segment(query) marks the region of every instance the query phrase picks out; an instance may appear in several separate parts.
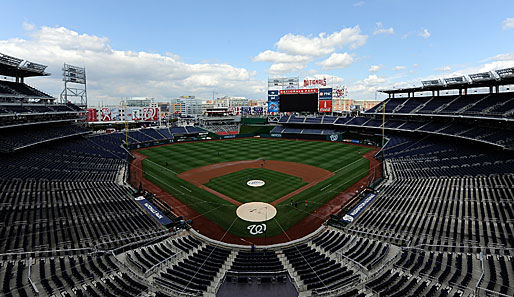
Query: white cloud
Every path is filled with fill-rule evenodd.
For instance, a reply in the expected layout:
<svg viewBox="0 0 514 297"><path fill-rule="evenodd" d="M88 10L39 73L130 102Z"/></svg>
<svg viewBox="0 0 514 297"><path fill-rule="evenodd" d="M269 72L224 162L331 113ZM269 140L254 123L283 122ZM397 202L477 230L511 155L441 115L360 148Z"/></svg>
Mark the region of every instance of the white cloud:
<svg viewBox="0 0 514 297"><path fill-rule="evenodd" d="M333 53L337 49L347 47L354 49L365 44L367 39L367 35L362 35L360 28L358 25L351 28L344 28L340 31L328 35L325 33L321 33L316 37L297 35L289 33L281 37L279 41L276 44L279 51L293 55L301 55L318 57Z"/></svg>
<svg viewBox="0 0 514 297"><path fill-rule="evenodd" d="M393 27L388 28L384 28L381 22L377 22L376 25L375 32L374 30L373 35L382 34L394 34L394 30Z"/></svg>
<svg viewBox="0 0 514 297"><path fill-rule="evenodd" d="M370 72L377 72L383 68L384 68L384 65L382 64L378 65L371 65L369 69L367 70Z"/></svg>
<svg viewBox="0 0 514 297"><path fill-rule="evenodd" d="M404 70L407 68L404 66L397 66L393 67L394 72L395 71L399 71Z"/></svg>
<svg viewBox="0 0 514 297"><path fill-rule="evenodd" d="M318 65L322 66L323 69L333 69L344 68L352 64L354 60L352 56L352 55L349 54L345 52L346 53L333 53L330 57L323 61L318 63Z"/></svg>
<svg viewBox="0 0 514 297"><path fill-rule="evenodd" d="M427 30L429 29L423 29L423 32L419 33L418 36L420 36L426 39L430 37L431 35L431 33Z"/></svg>
<svg viewBox="0 0 514 297"><path fill-rule="evenodd" d="M375 93L378 89L384 88L387 81L385 78L379 77L373 74L364 79L359 80L354 83L348 85L348 89L350 98L368 99L369 100L374 99Z"/></svg>
<svg viewBox="0 0 514 297"><path fill-rule="evenodd" d="M499 61L503 61L514 60L514 52L509 53L499 54L495 56L488 59L487 60Z"/></svg>
<svg viewBox="0 0 514 297"><path fill-rule="evenodd" d="M296 55L291 55L284 53L268 50L265 51L260 53L255 57L254 56L253 61L258 62L262 62L283 63L304 63L308 62L313 59L312 58L308 56Z"/></svg>
<svg viewBox="0 0 514 297"><path fill-rule="evenodd" d="M360 1L353 4L354 7L359 7L364 5L366 3L364 1Z"/></svg>
<svg viewBox="0 0 514 297"><path fill-rule="evenodd" d="M268 71L269 73L276 74L298 72L302 70L306 67L304 64L296 63L279 63L271 65L271 66Z"/></svg>
<svg viewBox="0 0 514 297"><path fill-rule="evenodd" d="M413 64L412 67L414 68L416 68L420 65L416 64Z"/></svg>
<svg viewBox="0 0 514 297"><path fill-rule="evenodd" d="M32 24L26 21L24 21L22 25L23 29L27 31L31 31L35 29L35 25Z"/></svg>
<svg viewBox="0 0 514 297"><path fill-rule="evenodd" d="M361 81L367 85L374 86L378 84L383 83L386 81L384 78L378 77L379 76L372 74L374 75L370 75L366 78Z"/></svg>
<svg viewBox="0 0 514 297"><path fill-rule="evenodd" d="M514 28L514 18L509 18L505 19L502 23L502 27L504 31L505 30L509 29Z"/></svg>
<svg viewBox="0 0 514 297"><path fill-rule="evenodd" d="M120 97L141 96L151 96L159 99L166 98L187 94L209 97L214 88L219 93L231 94L256 98L262 97L266 87L265 82L253 79L255 72L222 63L213 64L203 63L191 64L185 63L172 53L160 54L141 51L138 52L112 49L108 38L79 33L63 27L42 27L31 32L29 39L17 39L0 40L0 47L3 53L40 63L48 65L47 71L54 74L50 77L38 78L30 78L27 82L55 96L59 94L63 88L61 77L61 70L63 63L86 67L88 78L88 95L90 102L95 104L102 100L106 103L115 104L119 102Z"/></svg>
<svg viewBox="0 0 514 297"><path fill-rule="evenodd" d="M436 69L439 71L445 72L447 71L451 71L452 68L449 66L446 66L442 67Z"/></svg>

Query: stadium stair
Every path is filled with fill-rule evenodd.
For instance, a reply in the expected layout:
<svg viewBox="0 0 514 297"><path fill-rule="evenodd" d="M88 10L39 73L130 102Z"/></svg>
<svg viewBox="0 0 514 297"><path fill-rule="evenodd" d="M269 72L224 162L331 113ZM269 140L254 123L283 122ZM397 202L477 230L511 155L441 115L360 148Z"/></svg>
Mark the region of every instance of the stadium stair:
<svg viewBox="0 0 514 297"><path fill-rule="evenodd" d="M207 293L203 293L205 297L215 297L216 295L216 290L219 286L221 284L221 280L224 278L225 274L230 268L235 259L238 252L238 251L234 250L233 249L223 265L220 269L217 274L214 278L210 285L207 289Z"/></svg>

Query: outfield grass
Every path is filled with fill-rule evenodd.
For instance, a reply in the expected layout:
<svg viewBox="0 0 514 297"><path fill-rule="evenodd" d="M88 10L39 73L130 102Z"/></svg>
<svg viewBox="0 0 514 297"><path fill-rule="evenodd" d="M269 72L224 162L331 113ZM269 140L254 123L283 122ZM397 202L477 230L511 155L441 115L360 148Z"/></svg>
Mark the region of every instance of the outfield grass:
<svg viewBox="0 0 514 297"><path fill-rule="evenodd" d="M225 229L230 228L229 232L237 236L250 237L247 227L252 224L238 219L235 213L236 206L177 177L176 174L198 167L227 161L254 160L264 157L269 160L278 160L302 163L322 168L335 173L335 175L300 193L293 198L302 206L297 209L289 205L289 200L277 205L277 218L267 223L267 236L277 235L286 230L368 174L369 161L360 156L372 149L338 142L302 141L282 139L247 138L230 140L180 143L147 149L139 152L149 157L143 161L144 177L149 180ZM309 207L305 208L302 203L305 199L309 201ZM167 161L169 166L164 166Z"/></svg>
<svg viewBox="0 0 514 297"><path fill-rule="evenodd" d="M250 168L211 179L209 183L205 184L206 186L230 197L242 203L257 201L270 203L283 196L307 184L300 178L271 170L260 168ZM259 187L251 187L246 184L251 179L263 180L266 185Z"/></svg>

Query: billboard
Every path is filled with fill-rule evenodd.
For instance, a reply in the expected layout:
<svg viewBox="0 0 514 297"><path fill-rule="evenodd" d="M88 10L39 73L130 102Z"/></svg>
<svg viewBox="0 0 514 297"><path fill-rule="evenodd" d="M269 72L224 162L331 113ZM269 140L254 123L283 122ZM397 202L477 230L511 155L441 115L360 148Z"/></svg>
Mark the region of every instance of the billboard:
<svg viewBox="0 0 514 297"><path fill-rule="evenodd" d="M142 196L140 196L135 198L136 201L149 213L163 225L167 225L173 222L158 209L155 206Z"/></svg>
<svg viewBox="0 0 514 297"><path fill-rule="evenodd" d="M319 100L332 100L332 88L320 88L319 91Z"/></svg>
<svg viewBox="0 0 514 297"><path fill-rule="evenodd" d="M121 120L120 117L119 109L117 108L110 108L111 117L111 121L119 121Z"/></svg>
<svg viewBox="0 0 514 297"><path fill-rule="evenodd" d="M278 102L273 101L269 101L271 102L268 102L268 112L279 112L279 106Z"/></svg>
<svg viewBox="0 0 514 297"><path fill-rule="evenodd" d="M332 100L319 100L319 106L318 111L321 112L332 112Z"/></svg>
<svg viewBox="0 0 514 297"><path fill-rule="evenodd" d="M279 96L278 90L268 90L268 101L278 101L278 94Z"/></svg>
<svg viewBox="0 0 514 297"><path fill-rule="evenodd" d="M97 120L97 110L94 108L88 108L87 110L88 118L88 122L96 122Z"/></svg>
<svg viewBox="0 0 514 297"><path fill-rule="evenodd" d="M132 120L137 121L141 120L141 110L138 108L127 108L127 120Z"/></svg>
<svg viewBox="0 0 514 297"><path fill-rule="evenodd" d="M253 113L256 114L263 114L263 107L253 107Z"/></svg>
<svg viewBox="0 0 514 297"><path fill-rule="evenodd" d="M107 107L105 107L101 109L102 122L103 121L111 121L111 109Z"/></svg>
<svg viewBox="0 0 514 297"><path fill-rule="evenodd" d="M150 108L143 108L143 115L142 120L145 121L158 121L159 112L157 107L154 107Z"/></svg>
<svg viewBox="0 0 514 297"><path fill-rule="evenodd" d="M351 223L368 205L373 201L376 196L375 194L369 194L356 206L342 218L342 221L344 221L348 223Z"/></svg>
<svg viewBox="0 0 514 297"><path fill-rule="evenodd" d="M241 113L244 114L251 114L251 107L241 107Z"/></svg>

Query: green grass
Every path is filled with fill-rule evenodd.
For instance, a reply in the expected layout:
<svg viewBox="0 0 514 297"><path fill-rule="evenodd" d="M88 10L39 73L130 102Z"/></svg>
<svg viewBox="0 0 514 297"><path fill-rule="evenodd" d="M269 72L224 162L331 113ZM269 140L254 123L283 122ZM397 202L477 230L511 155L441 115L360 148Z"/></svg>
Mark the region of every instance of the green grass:
<svg viewBox="0 0 514 297"><path fill-rule="evenodd" d="M206 186L230 197L242 203L257 201L270 203L283 196L307 184L301 178L262 168L250 168L211 179ZM264 180L265 184L264 186L252 188L245 183L252 179Z"/></svg>
<svg viewBox="0 0 514 297"><path fill-rule="evenodd" d="M299 201L302 206L297 209L290 207L289 200L277 205L277 215L275 219L267 223L267 236L282 234L282 229L286 230L327 202L367 175L370 161L360 156L372 149L338 142L303 141L283 139L250 138L228 140L180 143L147 149L139 152L149 157L143 161L144 177L151 181L207 218L225 229L230 228L229 232L236 236L250 237L247 228L251 223L240 220L235 213L236 206L177 177L176 174L198 167L222 162L244 160L253 160L264 157L269 160L278 160L303 163L325 169L335 173L335 175L300 193L294 197L295 201ZM301 202L307 199L310 206L305 210ZM166 162L170 163L168 167L163 166Z"/></svg>

